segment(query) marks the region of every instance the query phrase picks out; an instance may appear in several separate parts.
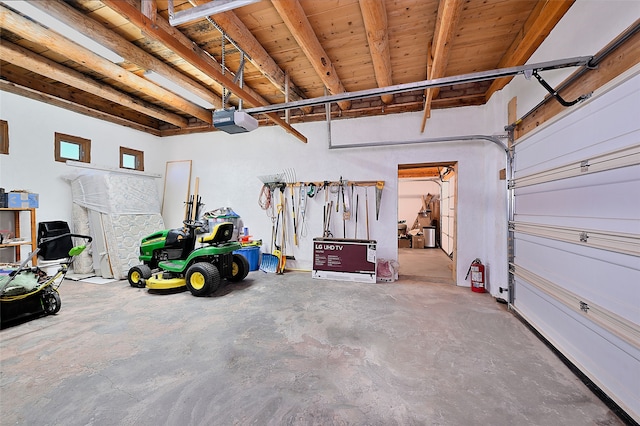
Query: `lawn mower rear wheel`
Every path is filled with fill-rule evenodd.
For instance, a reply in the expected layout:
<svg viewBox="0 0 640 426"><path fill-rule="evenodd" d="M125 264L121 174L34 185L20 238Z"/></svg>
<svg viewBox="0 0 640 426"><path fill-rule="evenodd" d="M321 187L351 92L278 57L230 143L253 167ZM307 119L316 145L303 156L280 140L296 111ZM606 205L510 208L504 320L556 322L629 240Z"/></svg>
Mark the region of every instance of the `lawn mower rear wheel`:
<svg viewBox="0 0 640 426"><path fill-rule="evenodd" d="M218 289L220 285L220 274L216 266L207 262L197 262L190 266L187 270L185 278L187 287L194 296L206 296Z"/></svg>

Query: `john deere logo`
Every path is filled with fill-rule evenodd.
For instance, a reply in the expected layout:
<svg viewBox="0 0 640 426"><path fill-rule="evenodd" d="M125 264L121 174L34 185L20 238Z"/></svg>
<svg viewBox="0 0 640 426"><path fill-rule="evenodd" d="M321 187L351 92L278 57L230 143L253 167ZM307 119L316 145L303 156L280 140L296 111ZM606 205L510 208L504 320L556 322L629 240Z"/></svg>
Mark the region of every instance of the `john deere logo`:
<svg viewBox="0 0 640 426"><path fill-rule="evenodd" d="M230 230L226 230L224 234L226 236L228 236L230 232L228 231Z"/></svg>

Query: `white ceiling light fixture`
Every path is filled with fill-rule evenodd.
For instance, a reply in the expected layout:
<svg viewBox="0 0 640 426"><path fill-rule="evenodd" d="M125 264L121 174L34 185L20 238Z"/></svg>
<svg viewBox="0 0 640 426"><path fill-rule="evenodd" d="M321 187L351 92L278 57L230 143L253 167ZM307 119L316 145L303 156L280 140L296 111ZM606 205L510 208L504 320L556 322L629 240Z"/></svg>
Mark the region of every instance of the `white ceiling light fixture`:
<svg viewBox="0 0 640 426"><path fill-rule="evenodd" d="M78 31L29 3L29 2L21 0L12 0L10 1L0 1L6 6L26 16L36 22L43 25L93 52L114 63L119 63L124 62L124 58Z"/></svg>
<svg viewBox="0 0 640 426"><path fill-rule="evenodd" d="M215 108L213 104L179 85L173 81L153 71L146 71L143 76L150 80L168 90L204 108L209 109Z"/></svg>
<svg viewBox="0 0 640 426"><path fill-rule="evenodd" d="M255 3L261 0L213 0L209 2L193 8L174 13L173 0L169 0L168 4L169 16L169 22L172 26L176 26L185 23L198 19L227 11L254 3Z"/></svg>

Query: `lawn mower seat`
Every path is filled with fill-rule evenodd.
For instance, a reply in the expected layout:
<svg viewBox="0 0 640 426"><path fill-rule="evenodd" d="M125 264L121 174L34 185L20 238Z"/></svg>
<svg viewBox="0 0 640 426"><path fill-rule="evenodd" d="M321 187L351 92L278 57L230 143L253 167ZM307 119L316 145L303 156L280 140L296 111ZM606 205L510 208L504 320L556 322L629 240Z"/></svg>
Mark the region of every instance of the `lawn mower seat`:
<svg viewBox="0 0 640 426"><path fill-rule="evenodd" d="M229 222L223 222L215 225L210 234L199 238L199 243L205 243L213 245L218 244L229 241L233 234L234 227L233 223Z"/></svg>

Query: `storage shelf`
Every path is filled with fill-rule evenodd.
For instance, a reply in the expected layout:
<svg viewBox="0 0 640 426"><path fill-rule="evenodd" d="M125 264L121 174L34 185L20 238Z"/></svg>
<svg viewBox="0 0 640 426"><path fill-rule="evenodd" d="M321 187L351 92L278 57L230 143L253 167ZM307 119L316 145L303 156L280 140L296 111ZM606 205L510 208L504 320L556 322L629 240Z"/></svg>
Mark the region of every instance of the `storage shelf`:
<svg viewBox="0 0 640 426"><path fill-rule="evenodd" d="M14 216L14 227L15 225L14 233L16 238L21 238L22 236L20 228L20 212L28 212L30 215L30 241L18 241L4 244L0 244L0 248L15 248L15 261L19 262L21 259L20 247L26 245L30 245L31 249L31 253L35 252L37 244L36 241L36 215L35 208L0 208L0 212L13 212ZM37 265L37 257L34 256L32 260L33 265Z"/></svg>
<svg viewBox="0 0 640 426"><path fill-rule="evenodd" d="M0 248L11 247L23 245L30 245L31 243L31 241L20 241L22 242L18 242L4 243L0 244Z"/></svg>

